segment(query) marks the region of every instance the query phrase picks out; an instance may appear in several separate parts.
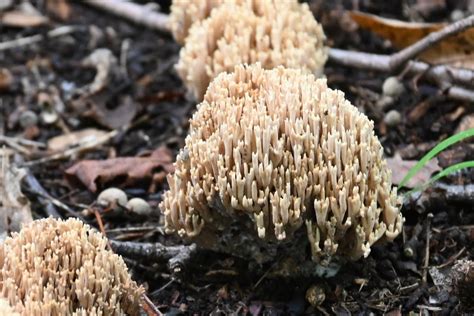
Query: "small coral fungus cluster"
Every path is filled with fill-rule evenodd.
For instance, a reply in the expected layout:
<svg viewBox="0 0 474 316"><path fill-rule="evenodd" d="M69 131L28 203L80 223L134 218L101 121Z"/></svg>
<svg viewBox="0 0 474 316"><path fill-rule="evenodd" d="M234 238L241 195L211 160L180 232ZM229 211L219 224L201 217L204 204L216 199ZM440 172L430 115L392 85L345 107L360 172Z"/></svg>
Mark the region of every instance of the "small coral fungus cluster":
<svg viewBox="0 0 474 316"><path fill-rule="evenodd" d="M203 246L262 261L273 259L277 246L293 242L309 244L313 260L318 262L322 258L337 256L356 259L369 254L371 245L382 239L392 240L401 232L403 219L400 213L396 189L392 189L391 174L383 157L383 149L373 130L373 123L345 99L342 92L327 88L326 81L301 70L278 67L267 71L258 64L249 66L236 66L234 72L220 74L210 85L190 124L190 130L185 142L185 147L177 157L175 174L167 176L170 190L165 193L161 207L165 216L166 230L194 240Z"/></svg>
<svg viewBox="0 0 474 316"><path fill-rule="evenodd" d="M307 4L300 4L295 0L177 0L172 3L170 21L170 27L176 40L185 44L180 54L180 60L176 67L178 73L192 94L196 99L201 100L210 81L222 72L231 72L236 64L252 64L258 62L266 69L270 69L280 65L290 68L298 68L312 74L320 75L327 58L327 50L323 44L325 37L321 26L314 18Z"/></svg>
<svg viewBox="0 0 474 316"><path fill-rule="evenodd" d="M119 256L106 249L107 241L100 233L93 231L79 220L72 219L65 221L49 219L35 221L24 227L21 231L6 239L0 250L0 310L9 315L138 315L140 297L143 291L130 277L123 261Z"/></svg>

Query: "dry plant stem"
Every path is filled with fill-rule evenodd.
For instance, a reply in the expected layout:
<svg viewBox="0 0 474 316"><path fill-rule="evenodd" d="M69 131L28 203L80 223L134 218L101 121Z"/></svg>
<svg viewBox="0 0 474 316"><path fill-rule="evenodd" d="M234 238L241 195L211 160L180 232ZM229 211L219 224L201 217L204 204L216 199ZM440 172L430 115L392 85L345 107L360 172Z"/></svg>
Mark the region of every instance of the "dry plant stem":
<svg viewBox="0 0 474 316"><path fill-rule="evenodd" d="M436 268L440 269L445 267L451 264L455 261L463 254L466 249L465 245L459 252L455 254L450 257L442 264L436 267Z"/></svg>
<svg viewBox="0 0 474 316"><path fill-rule="evenodd" d="M167 261L170 269L173 273L179 272L183 266L184 267L195 252L197 248L195 244L174 246L168 246L158 243L122 242L114 240L110 240L110 243L114 251L122 255L127 256L139 257L145 259L156 261Z"/></svg>
<svg viewBox="0 0 474 316"><path fill-rule="evenodd" d="M414 58L422 52L431 47L437 43L450 36L460 33L469 28L474 26L474 14L464 19L460 20L445 27L439 31L428 34L427 36L417 42L398 52L394 54L390 57L390 68L394 70L399 68L405 64L410 60Z"/></svg>
<svg viewBox="0 0 474 316"><path fill-rule="evenodd" d="M0 43L0 51L2 51L27 45L33 44L41 41L46 38L52 38L66 35L74 32L78 30L78 27L72 26L61 26L48 32L45 36L41 34L25 37L20 38L13 40Z"/></svg>
<svg viewBox="0 0 474 316"><path fill-rule="evenodd" d="M429 260L430 254L429 250L431 233L431 222L433 217L434 217L432 213L427 214L426 233L426 237L425 254L423 267L422 276L422 280L423 284L427 284L427 275L429 264Z"/></svg>
<svg viewBox="0 0 474 316"><path fill-rule="evenodd" d="M436 81L438 80L447 82L451 82L462 85L470 86L474 86L474 71L467 69L455 68L445 65L435 65L433 66L423 62L413 61L409 61L406 66L408 74L414 75L417 74L422 74L429 79ZM391 72L396 71L390 65L391 55L384 55L360 52L343 50L335 48L331 48L329 52L329 59L334 62L346 66L369 70L385 72Z"/></svg>
<svg viewBox="0 0 474 316"><path fill-rule="evenodd" d="M148 7L123 0L86 0L85 3L105 11L125 18L137 24L143 25L151 29L164 32L169 32L168 23L168 15L150 10Z"/></svg>
<svg viewBox="0 0 474 316"><path fill-rule="evenodd" d="M146 294L143 294L142 297L143 302L143 306L142 306L145 312L148 316L159 316L163 315L154 304Z"/></svg>

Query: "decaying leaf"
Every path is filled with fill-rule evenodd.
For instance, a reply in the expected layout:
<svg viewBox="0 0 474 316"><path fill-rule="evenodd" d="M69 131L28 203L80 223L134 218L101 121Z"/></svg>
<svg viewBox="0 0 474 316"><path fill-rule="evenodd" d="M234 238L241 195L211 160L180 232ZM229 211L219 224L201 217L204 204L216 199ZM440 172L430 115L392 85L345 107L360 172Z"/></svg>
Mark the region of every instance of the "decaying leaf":
<svg viewBox="0 0 474 316"><path fill-rule="evenodd" d="M415 23L379 17L375 15L354 11L349 13L353 20L357 22L360 27L371 31L383 38L391 41L392 45L398 49L402 49L418 41L430 33L440 30L446 26L446 23ZM474 58L472 57L474 53L474 29L472 28L455 35L449 37L420 54L420 59L433 64L449 64L455 67L474 69Z"/></svg>
<svg viewBox="0 0 474 316"><path fill-rule="evenodd" d="M78 181L84 185L92 192L96 192L98 187L105 187L111 185L123 187L141 182L149 183L155 181L163 181L166 174L173 171L173 158L170 150L165 147L160 147L154 151L150 156L144 157L122 157L104 160L84 160L79 162L66 170L66 177L72 183L77 183Z"/></svg>
<svg viewBox="0 0 474 316"><path fill-rule="evenodd" d="M5 91L9 90L13 82L13 77L11 73L8 69L4 68L0 68L0 91Z"/></svg>
<svg viewBox="0 0 474 316"><path fill-rule="evenodd" d="M46 3L46 9L51 13L57 17L64 21L68 19L69 19L71 12L71 8L69 3L65 0L47 0Z"/></svg>
<svg viewBox="0 0 474 316"><path fill-rule="evenodd" d="M0 16L0 24L11 27L17 27L21 28L30 27L35 27L43 25L48 23L48 19L41 15L37 14L33 14L29 12L25 12L17 10L13 10L15 11L10 11L6 12Z"/></svg>
<svg viewBox="0 0 474 316"><path fill-rule="evenodd" d="M8 154L1 149L0 150L0 240L2 240L12 232L20 230L23 224L31 222L32 218L29 200L21 193L21 180L25 175L25 171L10 164Z"/></svg>
<svg viewBox="0 0 474 316"><path fill-rule="evenodd" d="M404 160L397 154L393 157L386 159L388 166L392 171L392 180L393 184L398 185L402 180L407 173L419 160ZM405 186L406 187L413 188L419 185L421 185L428 181L433 173L440 170L438 163L438 159L434 158L427 163Z"/></svg>
<svg viewBox="0 0 474 316"><path fill-rule="evenodd" d="M65 150L74 147L82 145L80 144L88 143L95 140L105 136L107 132L100 130L92 128L89 128L77 131L67 134L60 135L52 138L48 140L47 146L49 151L54 152L64 151Z"/></svg>

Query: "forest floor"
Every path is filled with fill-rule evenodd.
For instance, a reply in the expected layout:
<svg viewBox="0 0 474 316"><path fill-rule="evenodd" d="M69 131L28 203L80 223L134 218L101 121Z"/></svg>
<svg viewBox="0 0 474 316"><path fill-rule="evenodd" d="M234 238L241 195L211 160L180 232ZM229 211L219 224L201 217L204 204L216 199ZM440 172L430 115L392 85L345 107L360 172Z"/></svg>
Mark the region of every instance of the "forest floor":
<svg viewBox="0 0 474 316"><path fill-rule="evenodd" d="M111 214L102 216L109 239L145 242L161 242L168 245L180 244L178 237L163 235L157 208L167 184L164 175L179 148L183 146L189 119L197 105L186 99L186 92L174 69L180 48L170 35L152 31L77 2L69 3L69 15L62 9L48 7L45 1L33 1L32 5L51 21L47 24L20 28L0 26L0 43L17 38L41 34L65 25L74 27L66 34L27 45L0 50L0 70L8 69L8 83L0 81L0 135L34 141L34 145L3 141L7 148L15 152L13 161L24 166L49 194L66 205L68 210L57 206L60 217L79 215L93 227L99 227L96 218L81 211L96 202L97 194L106 186L119 186L130 196L141 197L148 201L157 212L152 218ZM474 258L474 198L452 199L438 186L404 204L402 211L406 219L404 232L394 242L375 246L368 258L344 265L336 276L329 278L266 278L273 265L262 266L261 273L248 272L245 261L224 254L206 253L197 255L179 278L173 278L165 265L136 258L125 258L135 280L146 286L148 296L165 315L200 314L298 315L303 314L378 314L401 315L412 311L422 314L448 315L457 309L458 301L440 281L440 276L447 275L457 259ZM375 128L389 158L398 155L404 160L416 160L442 140L457 132L461 123L474 125L474 102L450 101L429 84L403 81L407 91L382 111L378 103L386 74L352 69L328 62L325 71L329 86L344 91L348 99L375 122ZM331 47L386 54L394 51L387 42L368 32L357 28L344 13L357 3L360 11L402 20L416 19L428 22L449 22L455 10L466 12L466 1L439 1L442 7L418 12L416 5L427 1L332 1L312 0L309 5L315 16L322 24ZM65 171L81 160L144 156L163 146L170 150L157 153L164 162L150 167L149 174L137 180L128 175L99 174L96 193L77 181L78 176ZM91 134L97 136L97 130L118 131L108 141L84 152L70 154L58 159L51 159L46 145L51 138L91 127ZM462 161L474 159L473 143L465 142L444 152L438 159L438 164L443 167ZM125 71L115 76L97 93L88 92L99 67L115 67ZM23 190L31 202L33 218L46 217L45 200L26 183ZM319 307L310 306L305 299L305 292L313 284L325 292L325 299ZM446 186L474 183L474 170L457 173L444 180ZM393 109L401 113L401 121L389 128L384 121L385 113ZM94 52L101 54L91 65L82 61ZM169 10L169 4L162 4L163 11ZM59 148L69 141L61 139ZM96 51L105 47L110 52Z"/></svg>

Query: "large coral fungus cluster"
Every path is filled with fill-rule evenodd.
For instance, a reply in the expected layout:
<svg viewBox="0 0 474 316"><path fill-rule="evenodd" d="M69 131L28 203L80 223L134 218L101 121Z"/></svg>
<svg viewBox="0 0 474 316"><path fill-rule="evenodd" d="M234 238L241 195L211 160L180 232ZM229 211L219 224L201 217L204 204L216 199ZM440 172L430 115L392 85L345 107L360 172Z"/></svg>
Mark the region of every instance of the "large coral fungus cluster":
<svg viewBox="0 0 474 316"><path fill-rule="evenodd" d="M318 76L322 74L322 70L327 58L327 50L323 44L325 37L321 26L314 18L307 4L300 4L295 0L255 0L251 1L237 0L210 0L201 2L192 2L188 5L200 13L196 16L211 15L206 19L196 21L191 28L184 47L180 53L180 60L176 67L178 73L196 99L202 99L208 85L219 73L232 71L235 65L246 63L251 64L258 62L267 69L282 65L288 68L299 68ZM185 17L177 18L177 12L174 19L172 13L172 21L178 20L187 25L191 20ZM179 2L172 7L177 7L172 11L181 12Z"/></svg>
<svg viewBox="0 0 474 316"><path fill-rule="evenodd" d="M383 149L373 130L373 123L346 100L342 92L327 88L326 81L300 71L280 67L266 71L259 64L252 66L237 66L234 73L220 75L211 83L203 101L191 121L189 134L185 142L185 147L177 157L175 174L168 176L170 190L166 192L161 206L165 216L166 230L199 241L208 246L215 241L209 241L209 236L215 236L220 241L233 231L233 235L219 250L234 252L236 255L253 256L265 261L271 257L271 252L264 253L268 245L281 244L305 232L310 245L313 261L337 255L353 259L368 255L372 244L381 239L393 240L400 232L403 220L399 210L396 189L391 189L391 174L383 157Z"/></svg>
<svg viewBox="0 0 474 316"><path fill-rule="evenodd" d="M36 220L23 228L20 232L5 240L0 252L0 292L4 305L8 304L13 311L22 315L139 315L139 301L143 290L130 278L123 260L117 255L106 249L107 241L100 233L93 231L79 220L71 219L65 221L52 219Z"/></svg>

